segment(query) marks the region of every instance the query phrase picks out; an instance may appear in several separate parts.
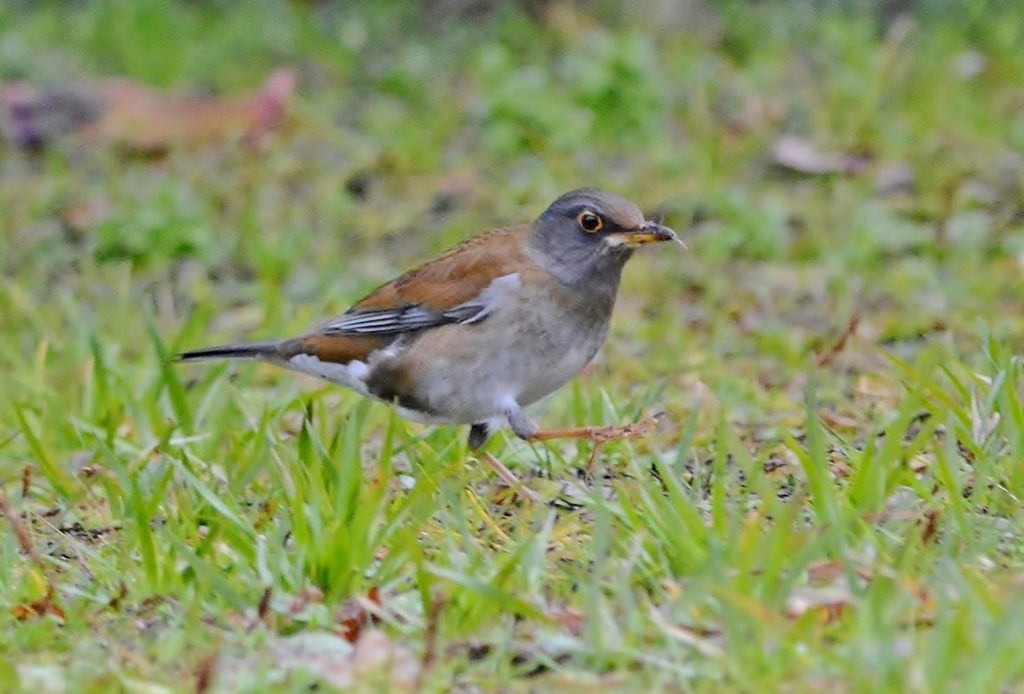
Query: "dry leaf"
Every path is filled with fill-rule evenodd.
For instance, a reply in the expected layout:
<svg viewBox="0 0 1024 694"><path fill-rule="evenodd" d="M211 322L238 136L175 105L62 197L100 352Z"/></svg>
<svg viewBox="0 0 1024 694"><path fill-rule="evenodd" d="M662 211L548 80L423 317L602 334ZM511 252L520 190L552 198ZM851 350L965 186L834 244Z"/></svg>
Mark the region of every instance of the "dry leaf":
<svg viewBox="0 0 1024 694"><path fill-rule="evenodd" d="M857 426L858 421L852 417L840 414L823 408L818 411L819 418L828 426L836 428L848 428L852 429Z"/></svg>
<svg viewBox="0 0 1024 694"><path fill-rule="evenodd" d="M853 601L853 596L845 580L837 580L833 584L822 587L815 587L805 586L794 589L786 600L785 611L786 615L792 618L799 618L810 612L815 612L823 624L831 623L839 619L844 611Z"/></svg>
<svg viewBox="0 0 1024 694"><path fill-rule="evenodd" d="M826 559L812 562L808 565L806 569L809 581L816 583L821 583L834 581L842 579L846 576L846 569L843 564L830 560ZM866 581L870 580L872 576L871 572L866 569L859 567L855 567L854 571L860 580Z"/></svg>
<svg viewBox="0 0 1024 694"><path fill-rule="evenodd" d="M13 616L19 621L23 621L33 617L42 617L50 613L63 621L65 618L65 612L53 601L53 589L51 587L45 596L40 600L25 604L15 606L11 611Z"/></svg>
<svg viewBox="0 0 1024 694"><path fill-rule="evenodd" d="M779 166L792 171L809 175L839 174L856 175L864 169L867 163L867 157L850 154L825 153L819 150L810 142L800 137L792 135L783 135L776 142L772 150L773 161Z"/></svg>
<svg viewBox="0 0 1024 694"><path fill-rule="evenodd" d="M261 92L249 98L236 100L199 98L158 91L123 80L106 83L99 89L105 100L106 108L101 117L78 131L88 141L119 145L139 151L161 151L177 146L195 147L218 144L240 135L248 144L256 145L280 123L295 86L296 74L288 69L273 74Z"/></svg>
<svg viewBox="0 0 1024 694"><path fill-rule="evenodd" d="M176 147L198 147L223 144L239 136L249 146L258 146L269 133L280 125L295 88L297 76L293 70L279 70L270 77L261 91L247 98L236 99L202 98L150 88L124 79L112 80L92 85L37 89L21 82L0 87L0 125L9 141L23 147L39 147L66 133L73 132L87 142L118 146L145 153L161 153Z"/></svg>
<svg viewBox="0 0 1024 694"><path fill-rule="evenodd" d="M851 469L846 461L839 459L829 459L829 468L834 477L841 479L849 476Z"/></svg>
<svg viewBox="0 0 1024 694"><path fill-rule="evenodd" d="M372 587L364 599L348 599L339 608L335 616L339 629L338 634L351 643L356 642L359 638L363 628L373 622L374 616L368 608L367 602L371 606L380 606L381 602L378 587Z"/></svg>
<svg viewBox="0 0 1024 694"><path fill-rule="evenodd" d="M287 612L289 616L295 616L303 612L309 605L323 602L324 595L321 589L316 586L310 585L300 589L288 607Z"/></svg>
<svg viewBox="0 0 1024 694"><path fill-rule="evenodd" d="M845 576L845 570L843 566L837 562L825 559L813 562L808 565L806 569L809 580L815 583L833 581Z"/></svg>
<svg viewBox="0 0 1024 694"><path fill-rule="evenodd" d="M560 625L565 628L567 632L574 636L581 636L586 622L586 617L584 613L577 609L569 607L563 607L559 608L553 608L546 611L546 615Z"/></svg>

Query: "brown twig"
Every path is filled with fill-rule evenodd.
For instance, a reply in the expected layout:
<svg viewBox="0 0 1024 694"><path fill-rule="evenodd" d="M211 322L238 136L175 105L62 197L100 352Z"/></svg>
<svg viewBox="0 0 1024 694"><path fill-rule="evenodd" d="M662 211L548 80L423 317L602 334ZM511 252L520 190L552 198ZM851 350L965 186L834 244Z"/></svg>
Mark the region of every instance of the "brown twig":
<svg viewBox="0 0 1024 694"><path fill-rule="evenodd" d="M205 694L211 689L218 661L218 654L214 653L204 658L199 664L196 674L196 694Z"/></svg>
<svg viewBox="0 0 1024 694"><path fill-rule="evenodd" d="M25 553L40 569L47 576L47 568L36 548L21 517L13 511L6 496L0 488L0 511L10 524L21 547Z"/></svg>
<svg viewBox="0 0 1024 694"><path fill-rule="evenodd" d="M258 604L256 619L253 628L258 624L262 622L269 626L269 612L271 600L273 593L272 587L268 585L265 589Z"/></svg>
<svg viewBox="0 0 1024 694"><path fill-rule="evenodd" d="M592 474L593 468L598 457L604 445L604 442L600 441L595 443L591 454L586 465L585 469L588 475Z"/></svg>
<svg viewBox="0 0 1024 694"><path fill-rule="evenodd" d="M66 616L55 600L56 588L51 576L49 569L36 547L21 516L14 511L1 487L0 489L0 513L5 517L12 528L20 546L31 562L37 566L46 584L46 593L43 599L27 605L19 605L12 611L17 619L25 619L30 616L42 616L48 614L52 614L62 619Z"/></svg>
<svg viewBox="0 0 1024 694"><path fill-rule="evenodd" d="M21 492L21 498L24 499L28 496L30 488L33 469L32 465L26 465L23 469L21 483L22 481Z"/></svg>
<svg viewBox="0 0 1024 694"><path fill-rule="evenodd" d="M936 509L929 509L924 514L924 523L921 536L922 544L930 544L935 538L939 529L939 511Z"/></svg>
<svg viewBox="0 0 1024 694"><path fill-rule="evenodd" d="M832 347L826 352L817 356L816 360L816 364L819 368L824 367L832 363L844 349L849 339L855 332L859 324L860 318L858 315L854 315L850 319L843 333Z"/></svg>
<svg viewBox="0 0 1024 694"><path fill-rule="evenodd" d="M436 660L439 625L441 612L445 604L444 598L436 595L427 617L424 633L424 651L416 684L413 690L417 692L423 691L426 676Z"/></svg>

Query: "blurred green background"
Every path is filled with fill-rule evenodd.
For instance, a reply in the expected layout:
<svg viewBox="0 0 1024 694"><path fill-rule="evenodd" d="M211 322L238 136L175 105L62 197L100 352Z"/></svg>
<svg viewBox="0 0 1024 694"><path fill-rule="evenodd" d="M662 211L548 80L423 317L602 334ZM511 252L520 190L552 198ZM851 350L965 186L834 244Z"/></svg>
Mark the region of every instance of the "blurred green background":
<svg viewBox="0 0 1024 694"><path fill-rule="evenodd" d="M686 691L1021 691L1020 602L1024 427L1017 361L1024 337L1024 7L1014 0L756 1L455 0L324 2L114 0L38 2L0 4L0 487L7 499L0 557L0 677L38 691L202 691L263 673L265 688L299 691L310 683L291 668L344 671L357 686L446 691L653 690ZM593 461L587 444L535 447L500 439L492 448L551 503L524 509L465 454L462 431L415 427L352 395L261 366L173 368L166 355L207 343L299 333L397 273L480 231L534 219L557 195L583 185L614 189L679 231L691 249L641 252L627 270L612 333L595 369L537 410L546 426L621 423L657 408L670 415L648 442L608 445ZM381 683L343 637L317 646L286 641L297 634L343 635L373 594L380 627L407 671ZM256 96L276 70L294 70L295 88L271 119ZM253 143L249 126L265 116L272 125Z"/></svg>

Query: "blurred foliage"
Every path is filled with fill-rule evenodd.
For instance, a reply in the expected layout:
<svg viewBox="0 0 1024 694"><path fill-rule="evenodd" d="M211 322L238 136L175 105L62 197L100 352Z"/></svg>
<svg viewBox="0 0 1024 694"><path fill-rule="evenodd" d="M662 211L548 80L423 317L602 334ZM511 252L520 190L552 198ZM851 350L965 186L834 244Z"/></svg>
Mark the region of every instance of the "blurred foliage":
<svg viewBox="0 0 1024 694"><path fill-rule="evenodd" d="M1022 21L1010 10L968 1L964 16L982 16L994 30L972 39L968 18L953 31L925 6L887 29L860 5L734 2L706 5L715 20L694 29L642 30L642 24L608 22L600 8L554 2L532 7L539 21L503 5L485 18L450 19L441 31L414 32L431 3L375 3L371 11L350 3L190 3L98 1L69 8L62 5L0 9L0 75L59 84L91 74L124 76L151 85L232 94L255 87L266 74L283 64L299 66L307 96L300 100L297 146L276 153L270 165L302 198L318 188L318 226L337 230L357 199L346 203L335 196L357 178L391 195L441 171L473 169L507 187L519 202L552 196L573 180L648 191L653 205L673 197L672 209L692 214L697 206L722 218L722 233L709 240L715 253L811 257L855 218L804 220L808 233L792 239L783 227L804 215L764 173L764 154L778 134L793 131L831 150L865 152L877 162L907 162L916 176L915 210L894 210L897 226L953 215L962 205L955 192L970 180L991 187L985 162L1024 135L1024 120L1011 93L997 86L1021 70ZM136 212L114 208L95 241L98 258L145 257L149 244L160 241L159 256L198 253L206 259L233 254L237 243L238 217L221 217L222 232L211 237L183 213L181 191L152 206L141 229L117 232ZM116 173L87 154L75 153L70 180L91 181ZM242 160L206 158L201 166L177 165L199 180L233 170ZM958 54L967 61L984 56L978 74L962 78L952 74ZM74 183L46 195L72 199L84 186ZM834 194L865 190L866 182L840 182ZM949 67L949 78L934 77L936 60ZM193 205L216 210L217 200L196 199ZM1002 231L991 242L1007 242Z"/></svg>
<svg viewBox="0 0 1024 694"><path fill-rule="evenodd" d="M1017 0L766 1L438 1L330 2L101 0L0 3L0 82L81 86L118 76L177 96L245 97L282 66L298 69L300 87L283 124L258 148L233 139L155 154L95 145L69 132L39 151L2 143L0 165L0 487L40 557L27 554L23 537L0 524L0 677L38 691L54 681L69 691L196 691L217 663L283 681L280 641L294 633L339 634L378 599L382 629L427 669L421 691L515 688L680 691L1017 691L1024 672L1019 646L1024 427L1019 355L1024 346L1024 8ZM168 353L222 340L299 333L430 254L490 227L533 219L555 196L582 184L613 188L680 231L691 252L639 253L626 272L611 336L592 373L543 404L537 417L547 425L620 423L657 408L668 412L663 430L644 442L609 444L593 460L588 446L494 441L494 451L552 503L520 507L464 451L464 431L403 424L386 408L261 365L174 369Z"/></svg>

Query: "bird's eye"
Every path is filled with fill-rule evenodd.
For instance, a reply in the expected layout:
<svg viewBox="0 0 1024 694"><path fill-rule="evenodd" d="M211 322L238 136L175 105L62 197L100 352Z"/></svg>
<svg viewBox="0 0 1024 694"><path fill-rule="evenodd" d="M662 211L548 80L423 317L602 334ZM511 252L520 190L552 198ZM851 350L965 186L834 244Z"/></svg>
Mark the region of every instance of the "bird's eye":
<svg viewBox="0 0 1024 694"><path fill-rule="evenodd" d="M598 215L590 211L584 211L578 216L577 220L580 227L587 233L594 233L600 230L604 223Z"/></svg>

